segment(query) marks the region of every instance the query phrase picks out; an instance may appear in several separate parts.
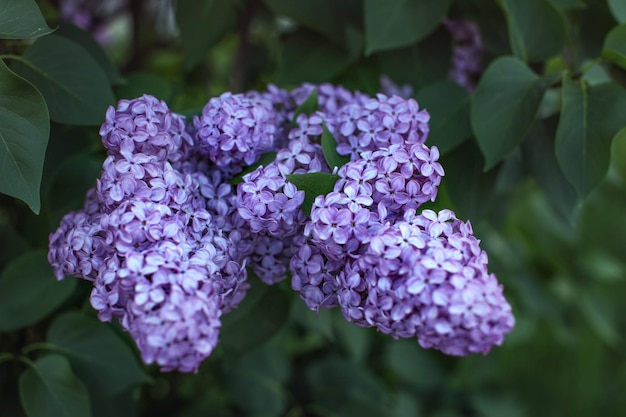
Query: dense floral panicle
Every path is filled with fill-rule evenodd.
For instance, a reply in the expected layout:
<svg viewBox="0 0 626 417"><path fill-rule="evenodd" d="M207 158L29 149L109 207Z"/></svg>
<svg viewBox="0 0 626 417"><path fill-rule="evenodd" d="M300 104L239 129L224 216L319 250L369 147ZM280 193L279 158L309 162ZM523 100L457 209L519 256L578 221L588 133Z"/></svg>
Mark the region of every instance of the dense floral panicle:
<svg viewBox="0 0 626 417"><path fill-rule="evenodd" d="M448 355L463 355L480 352L486 353L495 345L501 344L504 336L512 329L514 322L510 306L502 294L502 289L495 277L487 273L487 257L474 236L470 224L459 221L451 211L446 210L436 213L429 209L419 214L409 210L405 219L376 229L362 251L360 257L347 260L345 269L338 275L341 288L338 296L339 304L346 319L360 326L375 327L383 333L402 338L416 337L423 347L439 349Z"/></svg>
<svg viewBox="0 0 626 417"><path fill-rule="evenodd" d="M328 122L329 129L338 142L337 151L340 155L349 155L352 160L359 159L362 151L373 151L395 144L407 144L424 143L428 137L430 116L426 110L420 109L418 103L413 99L404 99L398 96L387 96L379 93L376 98L371 98L361 103L344 104Z"/></svg>
<svg viewBox="0 0 626 417"><path fill-rule="evenodd" d="M100 129L103 144L111 155L115 155L117 160L120 156L128 158L128 154L143 154L159 161L176 161L185 156L183 151L193 143L193 139L187 131L184 117L171 112L165 102L149 95L129 100L124 99L119 101L117 107L110 106L107 110L105 121Z"/></svg>
<svg viewBox="0 0 626 417"><path fill-rule="evenodd" d="M453 47L452 66L449 75L450 79L462 87L471 92L475 89L476 83L483 71L482 64L482 59L484 51L478 26L475 22L463 20L454 20L445 18L444 25L450 33L454 42Z"/></svg>
<svg viewBox="0 0 626 417"><path fill-rule="evenodd" d="M103 266L106 258L111 250L104 244L104 234L99 222L99 213L90 214L84 210L79 210L67 214L63 217L59 226L55 232L49 236L49 244L48 261L52 265L55 276L58 280L62 280L67 274L89 280L94 280Z"/></svg>
<svg viewBox="0 0 626 417"><path fill-rule="evenodd" d="M298 292L301 298L311 310L317 311L321 308L332 308L338 305L337 294L339 287L337 277L338 273L343 269L344 261L329 260L322 252L319 246L312 243L303 233L293 237L293 255L289 263L292 279L291 283L293 289Z"/></svg>
<svg viewBox="0 0 626 417"><path fill-rule="evenodd" d="M196 141L199 147L215 165L235 174L241 171L244 167L252 164L257 161L261 154L273 148L277 124L277 119L270 101L241 94L224 93L219 97L211 99L204 108L201 116L193 118L196 131Z"/></svg>
<svg viewBox="0 0 626 417"><path fill-rule="evenodd" d="M89 32L103 45L110 43L114 23L116 19L119 19L128 6L128 0L112 0L104 2L97 0L60 0L58 3L60 17L73 23Z"/></svg>
<svg viewBox="0 0 626 417"><path fill-rule="evenodd" d="M281 238L277 238L262 234L258 234L253 239L253 251L250 256L250 267L256 276L263 282L268 285L272 285L282 281L287 278L289 262L294 252L292 241L297 234Z"/></svg>
<svg viewBox="0 0 626 417"><path fill-rule="evenodd" d="M218 335L220 326L221 304L218 293L210 281L205 281L191 292L187 290L181 285L171 283L156 294L145 295L141 293L130 304L129 311L122 323L137 343L144 361L148 364L155 363L160 366L162 371L178 370L182 372L195 372L203 360L210 355L218 342ZM142 303L153 305L148 310ZM156 302L150 298L156 298Z"/></svg>
<svg viewBox="0 0 626 417"><path fill-rule="evenodd" d="M411 98L413 95L413 88L410 84L398 85L386 75L381 75L379 78L381 89L381 93L387 96L398 96L407 99Z"/></svg>

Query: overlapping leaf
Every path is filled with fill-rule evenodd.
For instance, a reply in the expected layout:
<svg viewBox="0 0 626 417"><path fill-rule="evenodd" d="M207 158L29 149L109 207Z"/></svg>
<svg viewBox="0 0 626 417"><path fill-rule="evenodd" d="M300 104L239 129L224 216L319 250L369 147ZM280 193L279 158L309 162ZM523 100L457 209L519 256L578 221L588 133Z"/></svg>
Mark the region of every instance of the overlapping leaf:
<svg viewBox="0 0 626 417"><path fill-rule="evenodd" d="M23 372L19 379L19 388L21 401L28 417L91 417L90 403L88 393L84 385L72 371L68 362L62 355L52 354L43 357L33 364L30 368Z"/></svg>
<svg viewBox="0 0 626 417"><path fill-rule="evenodd" d="M0 277L0 331L9 331L21 328L35 323L49 314L62 304L72 293L76 284L76 279L67 279L58 283L48 262L45 251L32 251L20 256L7 266Z"/></svg>
<svg viewBox="0 0 626 417"><path fill-rule="evenodd" d="M76 125L99 125L104 121L104 117L107 106L112 105L115 100L107 75L90 54L81 46L65 37L57 35L51 35L37 40L26 50L23 56L23 61L18 62L14 68L16 72L33 83L41 92L47 102L50 113L50 117L53 121Z"/></svg>
<svg viewBox="0 0 626 417"><path fill-rule="evenodd" d="M40 187L44 161L49 135L50 126L47 106L41 94L32 84L15 74L0 59L0 192L24 200L36 214L40 209Z"/></svg>
<svg viewBox="0 0 626 417"><path fill-rule="evenodd" d="M585 198L598 184L605 176L609 165L611 142L613 138L626 124L626 89L614 83L608 83L591 86L587 85L584 80L574 81L565 76L563 81L561 118L557 129L555 149L558 162L567 179L575 188L580 199Z"/></svg>
<svg viewBox="0 0 626 417"><path fill-rule="evenodd" d="M383 0L365 0L364 13L366 38L365 53L369 55L375 52L406 46L416 42L430 34L440 23L442 17L446 14L451 2L447 0L423 0L419 1L407 0L399 0L391 2Z"/></svg>
<svg viewBox="0 0 626 417"><path fill-rule="evenodd" d="M55 345L59 351L65 353L77 375L86 383L90 390L107 396L117 394L135 385L151 380L142 368L133 352L108 325L101 323L97 320L80 314L75 313L61 316L53 322L48 332L47 341Z"/></svg>
<svg viewBox="0 0 626 417"><path fill-rule="evenodd" d="M539 77L522 62L516 58L508 57L502 57L493 62L487 69L479 83L472 99L471 110L471 124L481 150L485 158L485 169L492 168L517 146L521 143L528 132L534 120L543 96L547 88L555 76Z"/></svg>
<svg viewBox="0 0 626 417"><path fill-rule="evenodd" d="M54 31L54 29L49 28L43 17L39 8L34 0L3 0L0 9L0 39L22 39L33 38L46 35Z"/></svg>

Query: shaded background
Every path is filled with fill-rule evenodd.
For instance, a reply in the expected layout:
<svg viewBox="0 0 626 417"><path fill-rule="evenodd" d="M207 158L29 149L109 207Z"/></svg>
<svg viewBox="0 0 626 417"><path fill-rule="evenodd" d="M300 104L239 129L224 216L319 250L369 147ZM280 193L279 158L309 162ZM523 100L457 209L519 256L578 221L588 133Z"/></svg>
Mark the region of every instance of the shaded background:
<svg viewBox="0 0 626 417"><path fill-rule="evenodd" d="M626 416L626 302L626 130L615 136L610 146L610 166L605 178L585 196L578 193L557 166L553 145L561 107L559 82L552 83L531 126L514 147L486 172L471 113L474 95L448 79L456 43L441 18L477 21L481 36L483 70L501 55L516 55L536 74L547 75L563 71L592 85L611 81L621 92L626 80L623 67L602 56L607 32L626 20L626 6L620 1L397 1L397 5L375 0L324 1L242 0L157 2L137 1L50 1L37 2L50 27L60 26L48 48L69 40L87 52L97 67L87 68L84 60L73 64L103 83L83 95L95 106L92 113L64 114L72 99L52 106L52 94L32 79L48 103L52 121L41 186L41 212L37 217L20 201L0 194L0 416L45 415L46 411L31 407L25 364L19 357L37 361L56 351L69 358L69 374L78 380L93 416L429 416ZM255 281L242 306L224 317L220 345L195 375L165 373L140 363L133 341L115 324L99 324L87 300L92 284L71 278L57 284L43 259L48 237L66 212L81 207L85 192L99 177L104 154L97 131L107 105L121 98L132 98L148 92L166 101L173 110L188 115L198 114L208 99L225 91L264 90L269 82L289 89L305 82L330 82L372 94L381 90L380 75L386 75L432 113L431 136L427 144L440 146L446 176L433 209L452 208L460 218L470 219L513 308L518 323L502 344L487 355L457 358L421 349L414 340L395 341L370 329L357 328L345 322L338 309L311 313L286 281L270 288ZM34 61L42 59L36 43L0 40L1 52L21 55ZM28 78L18 61L9 68ZM563 33L552 24L554 16L562 20ZM24 319L21 323L11 322L16 313ZM616 122L626 127L626 114ZM543 46L562 35L554 46Z"/></svg>

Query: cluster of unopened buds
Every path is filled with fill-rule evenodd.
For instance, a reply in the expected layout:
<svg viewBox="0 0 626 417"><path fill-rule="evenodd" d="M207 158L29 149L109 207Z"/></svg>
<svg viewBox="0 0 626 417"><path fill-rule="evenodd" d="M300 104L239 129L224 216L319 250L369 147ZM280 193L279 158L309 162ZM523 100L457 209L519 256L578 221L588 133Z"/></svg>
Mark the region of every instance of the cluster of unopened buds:
<svg viewBox="0 0 626 417"><path fill-rule="evenodd" d="M359 326L372 327L395 338L415 338L421 346L453 355L487 352L513 328L514 318L497 279L487 271L487 256L475 238L470 223L459 220L451 210L421 210L423 203L434 201L444 172L437 148L427 146L429 115L415 100L380 94L374 97L327 84L317 86L305 84L289 92L271 85L266 92L226 93L209 101L200 115L189 122L152 96L120 101L116 108L110 107L100 131L107 154L100 179L88 193L83 209L67 214L50 238L49 260L59 280L70 274L93 282L90 301L103 322L116 318L135 340L145 362L158 364L162 370L193 372L217 345L222 315L237 307L249 286L248 272L269 285L291 278L291 285L311 310L339 307L347 320Z"/></svg>

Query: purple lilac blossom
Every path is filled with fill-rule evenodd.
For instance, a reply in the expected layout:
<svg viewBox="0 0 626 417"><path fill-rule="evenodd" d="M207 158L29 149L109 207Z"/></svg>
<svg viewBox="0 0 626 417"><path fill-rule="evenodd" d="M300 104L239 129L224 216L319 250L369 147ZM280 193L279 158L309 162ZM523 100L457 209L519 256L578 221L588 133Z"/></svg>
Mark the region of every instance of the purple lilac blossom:
<svg viewBox="0 0 626 417"><path fill-rule="evenodd" d="M224 93L219 97L211 99L204 108L200 117L194 117L194 125L196 129L196 138L199 149L204 152L215 165L233 174L240 172L247 166L251 165L259 159L260 155L272 149L274 144L277 122L273 109L272 103L259 97L248 96L241 94Z"/></svg>
<svg viewBox="0 0 626 417"><path fill-rule="evenodd" d="M487 272L487 254L480 249L478 240L474 237L470 224L459 221L451 211L445 209L438 213L426 209L420 214L408 210L404 220L378 228L365 244L359 257L349 259L339 275L340 288L338 297L340 306L346 319L360 326L373 327L395 338L416 338L422 347L434 348L451 355L466 355L472 353L487 353L493 345L501 345L504 335L514 327L514 321L510 306L502 295L502 287L493 275Z"/></svg>
<svg viewBox="0 0 626 417"><path fill-rule="evenodd" d="M102 321L116 318L135 339L146 363L157 363L164 370L195 371L203 359L210 354L217 343L221 315L235 308L247 290L246 258L251 252L250 233L236 210L236 196L232 186L224 181L229 174L203 161L201 150L194 146L193 131L185 123L184 118L171 112L163 102L146 95L133 100L121 100L116 108L109 108L100 132L108 154L95 190L90 192L83 210L68 214L50 238L49 258L58 279L70 274L94 281L91 302Z"/></svg>
<svg viewBox="0 0 626 417"><path fill-rule="evenodd" d="M449 74L449 78L465 89L470 93L474 91L477 81L483 72L482 61L484 50L481 39L478 25L474 22L465 20L454 20L446 18L443 23L450 33L453 40L453 46L452 67Z"/></svg>

